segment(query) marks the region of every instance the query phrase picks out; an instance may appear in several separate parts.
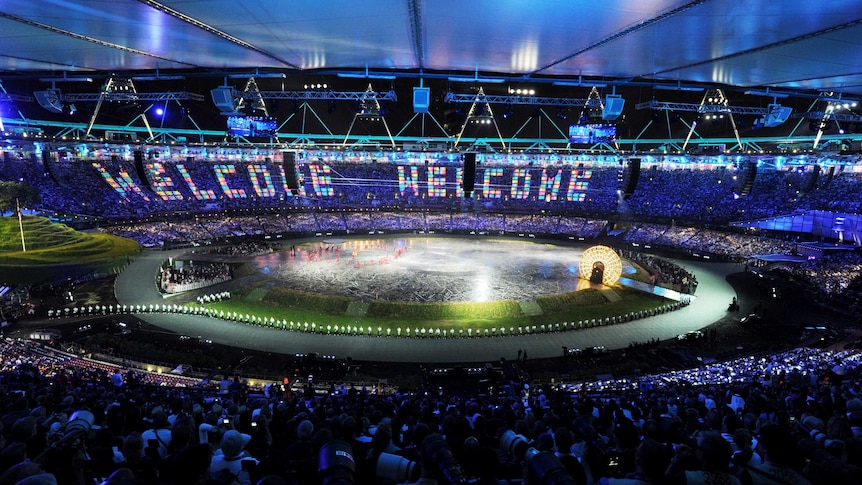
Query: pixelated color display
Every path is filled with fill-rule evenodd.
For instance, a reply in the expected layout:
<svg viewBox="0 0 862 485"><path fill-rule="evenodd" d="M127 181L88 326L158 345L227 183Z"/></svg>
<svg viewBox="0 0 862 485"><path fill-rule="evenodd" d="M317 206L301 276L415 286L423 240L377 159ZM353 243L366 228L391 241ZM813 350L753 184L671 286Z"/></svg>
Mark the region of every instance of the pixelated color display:
<svg viewBox="0 0 862 485"><path fill-rule="evenodd" d="M581 202L585 200L585 191L589 189L589 180L592 175L592 170L578 170L572 172L569 182L569 185L567 191L567 200L575 202Z"/></svg>
<svg viewBox="0 0 862 485"><path fill-rule="evenodd" d="M547 202L556 201L558 198L558 194L560 189L562 177L562 170L557 169L556 173L552 175L548 173L548 170L543 170L539 187L539 199Z"/></svg>
<svg viewBox="0 0 862 485"><path fill-rule="evenodd" d="M187 185L190 191L195 198L199 200L216 200L217 197L214 191L210 189L202 190L199 189L187 170L185 166L177 163L176 168Z"/></svg>
<svg viewBox="0 0 862 485"><path fill-rule="evenodd" d="M419 184L418 167L414 166L398 166L398 179L399 193L406 196L409 189L413 196L419 196Z"/></svg>
<svg viewBox="0 0 862 485"><path fill-rule="evenodd" d="M145 166L151 180L151 185L155 193L163 200L183 200L183 196L181 192L175 189L176 186L170 176L166 173L166 169L163 163L159 162L147 162Z"/></svg>
<svg viewBox="0 0 862 485"><path fill-rule="evenodd" d="M282 180L282 185L281 183L282 190L285 196L292 197L294 196L287 183L286 173L284 164L277 164L279 174ZM302 197L306 195L304 185L297 176L298 182L298 187L299 191L298 196ZM298 172L298 167L294 169Z"/></svg>
<svg viewBox="0 0 862 485"><path fill-rule="evenodd" d="M446 181L447 167L443 166L431 166L427 168L427 179L428 187L427 185L428 197L447 197L446 188Z"/></svg>
<svg viewBox="0 0 862 485"><path fill-rule="evenodd" d="M269 169L266 165L258 164L249 164L247 168L253 188L258 197L274 197L276 192ZM261 180L263 180L263 185L261 185Z"/></svg>
<svg viewBox="0 0 862 485"><path fill-rule="evenodd" d="M121 167L116 178L111 173L107 171L101 163L97 162L91 163L99 172L108 185L114 189L119 194L121 199L127 201L131 195L135 194L147 201L150 200L143 192L140 186L134 182L134 181L125 169Z"/></svg>
<svg viewBox="0 0 862 485"><path fill-rule="evenodd" d="M528 199L530 194L530 185L532 176L532 172L526 168L518 168L513 171L511 186L511 198L521 200Z"/></svg>
<svg viewBox="0 0 862 485"><path fill-rule="evenodd" d="M491 199L500 199L502 196L502 190L498 187L493 185L492 177L498 178L503 176L504 172L501 167L493 167L484 169L481 193L483 197Z"/></svg>
<svg viewBox="0 0 862 485"><path fill-rule="evenodd" d="M331 168L327 165L310 164L308 166L310 171L313 191L316 197L331 197L334 193L334 188L332 187Z"/></svg>
<svg viewBox="0 0 862 485"><path fill-rule="evenodd" d="M224 194L229 198L246 198L247 196L246 191L241 188L230 188L226 175L235 175L237 171L235 166L232 164L218 164L214 166L216 178Z"/></svg>
<svg viewBox="0 0 862 485"><path fill-rule="evenodd" d="M563 198L561 191L565 185L565 201L582 203L591 187L592 170L586 169L516 167L511 170L511 178L502 167L484 167L477 170L477 177L482 181L476 192L477 197L492 199L510 198L514 200L528 200L532 198L550 203ZM234 164L215 164L208 167L214 177L207 180L206 174L197 173L193 176L186 165L177 162L174 166L194 198L203 201L225 197L230 199L289 197L294 196L287 184L284 165L279 163L257 162L246 164L246 172L238 171ZM396 168L399 195L409 197L445 198L456 194L460 197L463 191L457 182L463 175L463 168L446 165L403 165ZM310 182L310 191L313 196L322 198L335 196L338 185L356 185L352 179L345 178L327 164L315 163L296 167L299 196L306 196L306 182ZM169 162L147 162L146 169L150 176L155 193L164 201L184 200L179 180L169 175ZM124 199L133 194L146 197L141 188L122 167L114 174L99 162L94 162L92 166L98 170L102 178ZM214 179L219 189L201 188L211 184ZM282 178L279 184L273 177L273 169ZM379 183L383 186L396 182L380 179Z"/></svg>

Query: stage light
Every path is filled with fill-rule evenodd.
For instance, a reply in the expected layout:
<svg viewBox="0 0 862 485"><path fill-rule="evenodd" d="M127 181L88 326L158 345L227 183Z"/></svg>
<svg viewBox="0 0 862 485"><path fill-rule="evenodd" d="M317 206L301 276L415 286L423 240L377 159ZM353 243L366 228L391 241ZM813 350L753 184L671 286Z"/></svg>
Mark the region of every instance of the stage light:
<svg viewBox="0 0 862 485"><path fill-rule="evenodd" d="M155 110L155 114L158 116L160 116L164 115L164 109L161 107L157 107Z"/></svg>
<svg viewBox="0 0 862 485"><path fill-rule="evenodd" d="M622 273L622 264L620 258L613 249L606 246L593 246L584 251L579 262L579 274L583 279L591 280L595 277L601 277L601 283L609 286L615 284L619 279Z"/></svg>

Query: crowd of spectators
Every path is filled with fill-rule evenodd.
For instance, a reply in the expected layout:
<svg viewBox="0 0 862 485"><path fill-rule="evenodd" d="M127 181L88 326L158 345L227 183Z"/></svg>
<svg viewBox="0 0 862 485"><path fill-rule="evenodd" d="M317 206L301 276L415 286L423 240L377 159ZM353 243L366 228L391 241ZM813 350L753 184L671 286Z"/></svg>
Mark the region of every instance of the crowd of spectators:
<svg viewBox="0 0 862 485"><path fill-rule="evenodd" d="M442 484L483 483L579 484L664 483L735 483L846 484L862 481L862 354L858 351L834 351L800 348L764 356L753 356L637 378L567 383L503 383L494 393L474 393L445 388L403 390L370 388L333 383L325 394L274 384L249 389L238 376L218 383L154 382L135 371L70 356L28 341L3 339L0 360L0 477L2 483L225 484L405 483Z"/></svg>
<svg viewBox="0 0 862 485"><path fill-rule="evenodd" d="M310 152L300 155L299 168L301 188L295 196L288 188L280 166L272 161L238 160L222 163L220 171L214 171L215 162L208 160L167 161L145 160L145 166L158 168L158 178L149 169L142 181L132 161L120 157L80 158L53 154L45 160L33 153L3 153L1 177L5 180L24 181L39 188L41 196L40 210L93 215L113 221L224 211L296 209L345 210L395 208L417 211L469 209L492 213L555 211L595 219L614 217L633 218L668 223L724 225L733 220L747 220L811 209L851 212L862 210L854 194L859 192L859 178L849 170L823 177L809 190L811 173L780 169L759 169L749 194L739 197L741 169L668 166L644 164L637 188L629 199L621 203L618 194L621 167L616 163L597 163L598 157L587 166L558 165L561 161L525 155L522 166L491 157L482 164L473 198L465 200L452 176L443 187L444 196L432 196L428 182L420 175L414 185L406 183L415 175L403 171L415 166L423 175L429 163L450 168L461 163L448 157L426 158L411 165L411 159L368 155L349 157ZM544 168L567 171L583 182L572 194L565 181L553 198L537 183ZM483 170L494 170L493 183L485 188ZM267 166L267 179L262 178L257 168L250 172L249 166ZM525 169L532 174L532 182L525 186Z"/></svg>
<svg viewBox="0 0 862 485"><path fill-rule="evenodd" d="M206 253L211 254L246 257L266 254L274 251L277 245L265 241L251 240L243 240L227 245L217 246L207 250Z"/></svg>
<svg viewBox="0 0 862 485"><path fill-rule="evenodd" d="M650 274L650 282L654 285L669 287L673 288L684 293L694 294L698 285L696 276L677 264L666 259L646 253L625 250L620 252L622 257L638 264Z"/></svg>
<svg viewBox="0 0 862 485"><path fill-rule="evenodd" d="M815 259L810 259L798 265L781 265L777 271L806 284L809 288L811 294L824 303L839 304L846 305L853 315L859 315L862 310L862 256L859 252L843 251L826 253L822 256Z"/></svg>
<svg viewBox="0 0 862 485"><path fill-rule="evenodd" d="M133 372L98 362L57 353L33 343L3 339L0 360L0 483L137 483L144 484L233 483L481 483L784 483L862 483L862 371L859 352L800 349L635 378L556 384L507 383L495 393L464 393L435 388L378 393L350 387L320 395L287 389L282 392L223 392L180 377ZM525 199L480 199L466 206L459 198L416 197L400 193L394 163L335 159L322 152L312 156L331 162L334 196L198 200L180 183L181 200L165 201L145 190L122 200L90 162L59 158L47 165L33 156L3 156L2 179L26 181L40 189L43 209L95 214L112 219L143 219L163 213L233 211L230 216L115 225L110 230L157 246L167 240L199 241L260 234L387 230L522 232L592 237L606 234L609 218L620 214L620 203L612 187L618 168L594 168L592 186L582 202L541 201L532 193ZM756 254L792 253L794 244L764 237L677 225L677 221L719 224L735 219L763 217L805 208L860 212L858 180L845 173L802 193L806 178L793 171L759 171L751 195L736 198L737 181L732 170L661 170L646 166L635 194L625 204L624 216L666 222L662 225L637 223L618 232L626 242L707 252L745 260ZM862 260L857 253L838 253L785 269L829 298L840 294L859 309ZM227 267L197 265L189 272L166 267L162 277L176 284L225 276ZM379 463L394 456L414 463L421 477L379 478ZM200 190L221 194L221 186L203 161L185 166ZM649 257L643 264L674 282L684 283L690 275L664 266L661 259ZM122 169L136 180L136 171L127 160L100 160L112 174ZM228 174L230 186L254 194L255 187L244 177ZM513 168L505 165L502 178L511 177ZM265 212L272 208L306 210ZM263 213L240 214L252 208ZM546 208L565 216L541 212Z"/></svg>
<svg viewBox="0 0 862 485"><path fill-rule="evenodd" d="M172 293L183 291L190 287L200 288L227 281L231 279L231 270L228 264L215 262L213 263L205 263L198 262L179 265L171 265L167 264L163 266L159 274L159 287L163 292Z"/></svg>
<svg viewBox="0 0 862 485"><path fill-rule="evenodd" d="M257 215L223 216L221 220L199 218L192 220L165 222L148 222L102 227L104 232L136 240L146 247L163 247L175 242L207 244L211 242L248 236L301 235L335 233L339 234L384 231L408 232L427 231L494 234L515 233L528 233L540 235L559 235L583 238L595 238L603 235L608 221L568 216L536 214L525 215L513 214L491 214L468 212L450 212L336 211L317 213L292 213Z"/></svg>
<svg viewBox="0 0 862 485"><path fill-rule="evenodd" d="M790 255L796 251L796 242L762 236L763 235L723 231L712 229L662 225L645 223L636 223L620 232L623 240L628 243L642 247L677 249L693 253L716 255L738 262L744 262L758 255L770 255L777 254Z"/></svg>

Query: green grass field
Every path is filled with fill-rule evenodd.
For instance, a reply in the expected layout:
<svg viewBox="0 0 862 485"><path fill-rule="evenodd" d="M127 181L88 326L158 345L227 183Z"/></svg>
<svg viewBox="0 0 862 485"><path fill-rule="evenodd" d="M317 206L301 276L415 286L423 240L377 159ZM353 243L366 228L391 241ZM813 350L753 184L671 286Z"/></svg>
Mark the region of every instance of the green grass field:
<svg viewBox="0 0 862 485"><path fill-rule="evenodd" d="M507 333L520 327L548 325L555 325L562 322L597 321L643 311L647 312L674 303L663 298L624 288L616 288L617 293L622 297L621 301L611 304L604 300L595 289L563 294L542 315L526 316L520 311L516 302L507 301L475 303L428 304L403 302L372 302L369 310L365 316L350 315L347 309L349 302L346 298L317 294L312 298L301 298L304 294L292 290L278 289L256 302L241 297L241 289L232 299L206 305L217 312L234 313L279 321L294 322L297 328L314 322L319 329L328 326L358 326L366 330L369 326L375 334L380 327L383 333L390 328L394 335L397 328L426 328L446 330L457 329L480 331L505 328Z"/></svg>
<svg viewBox="0 0 862 485"><path fill-rule="evenodd" d="M22 246L18 220L15 216L0 218L0 265L81 264L115 259L136 253L141 249L138 243L127 239L100 233L84 233L76 231L62 224L55 224L46 218L26 216L23 220L24 241L26 245L26 251L22 251Z"/></svg>

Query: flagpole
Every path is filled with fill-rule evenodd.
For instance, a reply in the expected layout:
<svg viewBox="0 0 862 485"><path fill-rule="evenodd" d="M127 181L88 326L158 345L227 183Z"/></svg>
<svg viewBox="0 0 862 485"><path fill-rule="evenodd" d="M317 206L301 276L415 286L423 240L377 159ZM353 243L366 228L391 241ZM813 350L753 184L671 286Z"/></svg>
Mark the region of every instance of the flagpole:
<svg viewBox="0 0 862 485"><path fill-rule="evenodd" d="M20 232L22 247L22 252L26 252L26 248L23 229L22 214L20 207L19 199L16 197L16 207L18 215Z"/></svg>

